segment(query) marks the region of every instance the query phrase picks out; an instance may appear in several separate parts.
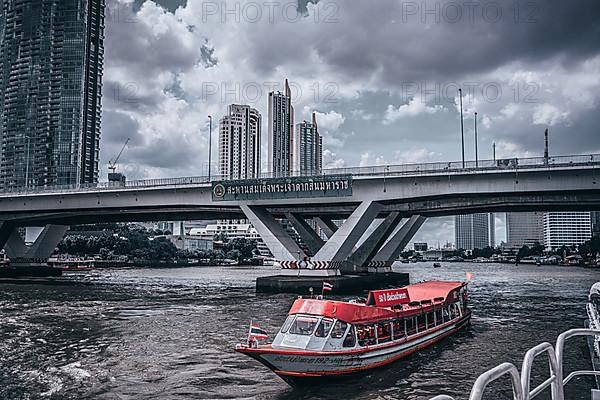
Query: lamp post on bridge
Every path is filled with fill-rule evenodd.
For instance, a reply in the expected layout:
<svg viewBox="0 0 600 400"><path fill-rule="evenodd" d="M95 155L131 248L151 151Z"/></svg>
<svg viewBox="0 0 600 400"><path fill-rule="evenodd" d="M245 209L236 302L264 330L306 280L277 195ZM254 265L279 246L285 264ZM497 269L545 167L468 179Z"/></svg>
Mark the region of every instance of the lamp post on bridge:
<svg viewBox="0 0 600 400"><path fill-rule="evenodd" d="M209 147L208 168L208 173L209 183L211 180L211 174L212 154L212 116L210 115L208 116L209 120Z"/></svg>
<svg viewBox="0 0 600 400"><path fill-rule="evenodd" d="M464 132L464 128L463 111L462 90L462 88L459 88L460 106L461 131L461 138L462 158L462 167L464 170L465 166L465 153Z"/></svg>
<svg viewBox="0 0 600 400"><path fill-rule="evenodd" d="M25 188L28 189L29 187L29 174L30 154L30 143L31 137L29 136L25 136L26 141L27 139L26 154L26 161L25 182Z"/></svg>
<svg viewBox="0 0 600 400"><path fill-rule="evenodd" d="M478 139L477 122L477 118L478 114L476 111L474 114L475 120L474 118L475 130L474 132L475 136L475 151L476 169L478 166Z"/></svg>

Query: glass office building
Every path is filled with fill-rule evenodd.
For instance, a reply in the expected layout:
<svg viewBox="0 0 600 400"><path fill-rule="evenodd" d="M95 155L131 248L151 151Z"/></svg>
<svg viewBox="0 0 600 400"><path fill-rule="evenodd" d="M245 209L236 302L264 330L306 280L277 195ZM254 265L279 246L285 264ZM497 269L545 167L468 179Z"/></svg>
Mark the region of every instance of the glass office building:
<svg viewBox="0 0 600 400"><path fill-rule="evenodd" d="M100 134L105 0L4 0L0 12L0 132L1 146L0 187L6 189L97 182Z"/></svg>

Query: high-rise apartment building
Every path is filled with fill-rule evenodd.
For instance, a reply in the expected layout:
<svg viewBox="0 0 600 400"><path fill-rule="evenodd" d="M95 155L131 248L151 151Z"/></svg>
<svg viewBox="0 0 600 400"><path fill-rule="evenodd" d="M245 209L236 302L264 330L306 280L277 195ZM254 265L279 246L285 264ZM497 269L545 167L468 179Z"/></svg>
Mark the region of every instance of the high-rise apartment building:
<svg viewBox="0 0 600 400"><path fill-rule="evenodd" d="M506 215L506 225L507 239L506 248L517 251L524 246L531 247L536 244L544 244L544 212L508 212Z"/></svg>
<svg viewBox="0 0 600 400"><path fill-rule="evenodd" d="M593 236L600 236L600 212L596 211L591 213L592 219L592 232Z"/></svg>
<svg viewBox="0 0 600 400"><path fill-rule="evenodd" d="M323 156L322 148L322 137L318 131L318 126L316 120L316 113L313 113L311 122L304 121L296 125L294 142L295 146L294 153L295 164L294 169L305 175L317 175L321 173Z"/></svg>
<svg viewBox="0 0 600 400"><path fill-rule="evenodd" d="M269 169L273 174L273 176L289 176L293 170L293 158L294 138L293 134L294 118L294 110L292 104L291 91L287 78L285 84L284 92L273 92L269 93L268 119L269 129L268 127L269 140L268 155L270 164Z"/></svg>
<svg viewBox="0 0 600 400"><path fill-rule="evenodd" d="M581 244L591 239L592 233L592 221L590 212L548 212L544 214L544 244L547 249L556 249L565 246L572 246Z"/></svg>
<svg viewBox="0 0 600 400"><path fill-rule="evenodd" d="M228 107L228 115L224 116L220 121L219 134L219 163L220 173L224 178L231 179L246 179L259 177L261 167L260 160L261 115L257 110L246 105L239 105L233 104Z"/></svg>
<svg viewBox="0 0 600 400"><path fill-rule="evenodd" d="M455 217L455 237L457 250L458 249L470 250L487 248L490 244L490 230L489 223L490 219L489 214L485 213L477 213L479 214L459 215Z"/></svg>
<svg viewBox="0 0 600 400"><path fill-rule="evenodd" d="M0 12L0 188L13 188L97 182L98 178L102 80L105 0L3 0Z"/></svg>
<svg viewBox="0 0 600 400"><path fill-rule="evenodd" d="M497 247L496 246L496 233L495 231L496 227L495 218L495 214L493 213L489 213L488 215L489 223L488 221L489 237L489 246L493 248Z"/></svg>

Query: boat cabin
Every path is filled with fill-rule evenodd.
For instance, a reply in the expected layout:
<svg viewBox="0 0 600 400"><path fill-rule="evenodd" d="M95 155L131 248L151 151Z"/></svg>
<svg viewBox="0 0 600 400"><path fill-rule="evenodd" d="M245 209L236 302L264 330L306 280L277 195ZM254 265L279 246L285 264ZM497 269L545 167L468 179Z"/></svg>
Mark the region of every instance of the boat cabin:
<svg viewBox="0 0 600 400"><path fill-rule="evenodd" d="M286 320L272 343L272 347L325 352L358 349L399 341L409 341L427 332L439 330L464 316L467 311L467 283L461 282L434 281L416 284L402 288L371 291L366 299L358 299L347 302L317 299L297 299L292 306Z"/></svg>

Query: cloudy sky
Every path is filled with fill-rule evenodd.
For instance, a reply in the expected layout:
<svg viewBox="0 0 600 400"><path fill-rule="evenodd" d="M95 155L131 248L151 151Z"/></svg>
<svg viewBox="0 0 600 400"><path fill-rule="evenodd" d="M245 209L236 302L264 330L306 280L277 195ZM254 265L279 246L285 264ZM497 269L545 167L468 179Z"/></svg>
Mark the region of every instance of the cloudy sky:
<svg viewBox="0 0 600 400"><path fill-rule="evenodd" d="M114 156L128 137L132 139L121 161L123 170L131 178L202 175L208 169L208 115L213 115L216 124L230 103L248 103L263 113L263 142L266 146L268 91L281 89L285 78L291 81L297 120L307 119L316 110L325 148L324 163L328 166L348 166L458 160L461 156L458 86L464 89L466 159L474 159L474 111L479 115L479 158L491 158L493 142L499 157L540 156L543 152L543 129L550 128L550 154L600 153L599 110L600 86L600 2L593 0L560 0L455 2L451 1L421 2L385 0L258 1L108 0L101 156L104 175L108 160ZM453 239L453 218L430 219L415 239L435 243ZM504 238L504 218L497 216L498 242Z"/></svg>

